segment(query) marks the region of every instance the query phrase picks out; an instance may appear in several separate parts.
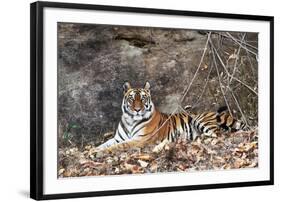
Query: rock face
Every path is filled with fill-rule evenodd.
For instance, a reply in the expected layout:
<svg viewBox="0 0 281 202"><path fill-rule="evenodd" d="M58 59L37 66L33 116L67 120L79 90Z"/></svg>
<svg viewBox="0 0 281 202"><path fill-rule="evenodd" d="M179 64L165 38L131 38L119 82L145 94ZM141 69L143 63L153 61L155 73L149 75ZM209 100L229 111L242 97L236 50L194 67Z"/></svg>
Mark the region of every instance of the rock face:
<svg viewBox="0 0 281 202"><path fill-rule="evenodd" d="M123 95L122 86L125 81L129 81L133 87L142 87L147 80L151 83L151 87L153 102L160 111L170 113L175 110L184 91L190 83L196 71L206 44L207 34L196 31L171 29L101 25L58 23L58 110L59 144L69 143L80 144L84 142L95 142L101 138L104 133L115 130L121 116L121 104ZM225 103L218 80L218 75L215 68L211 68L213 64L209 47L197 75L190 89L183 100L181 106L197 104L192 111L213 111ZM234 75L257 91L257 63L255 58L245 50L239 50L239 46L230 39L223 37L223 32L212 33L211 38L225 62L227 62L229 70L232 73L235 62L237 67ZM257 96L253 95L245 86L233 80L230 85L250 125L255 125L257 121ZM240 118L241 114L238 109L235 101L228 92L227 98L235 116ZM251 41L257 40L257 34L247 33L246 40ZM218 64L222 82L226 78L221 65ZM240 37L241 33L232 33L236 38ZM228 90L224 84L223 90ZM234 59L229 56L234 55ZM202 92L202 96L197 103Z"/></svg>

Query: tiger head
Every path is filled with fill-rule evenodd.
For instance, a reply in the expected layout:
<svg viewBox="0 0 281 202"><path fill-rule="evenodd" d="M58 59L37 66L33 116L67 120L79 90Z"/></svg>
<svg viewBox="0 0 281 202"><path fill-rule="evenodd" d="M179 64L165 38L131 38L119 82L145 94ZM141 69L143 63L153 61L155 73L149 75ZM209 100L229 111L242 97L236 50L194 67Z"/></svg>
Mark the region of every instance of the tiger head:
<svg viewBox="0 0 281 202"><path fill-rule="evenodd" d="M140 120L150 118L153 113L154 109L154 105L151 99L150 90L150 86L149 82L146 82L143 88L132 88L129 82L125 82L123 86L124 95L122 105L123 116L124 115L133 119L134 120Z"/></svg>

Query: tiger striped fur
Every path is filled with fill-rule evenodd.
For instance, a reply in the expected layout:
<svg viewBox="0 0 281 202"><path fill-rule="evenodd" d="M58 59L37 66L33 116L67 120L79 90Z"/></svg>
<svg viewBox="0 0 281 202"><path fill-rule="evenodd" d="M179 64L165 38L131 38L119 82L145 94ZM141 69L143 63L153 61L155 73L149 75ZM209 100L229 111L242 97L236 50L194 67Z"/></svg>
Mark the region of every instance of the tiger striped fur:
<svg viewBox="0 0 281 202"><path fill-rule="evenodd" d="M199 135L204 134L215 137L221 128L227 130L238 130L244 127L243 123L236 120L225 112L226 108L221 108L216 112L209 112L198 114L192 114L187 112L187 111L171 115L165 114L158 111L155 107L151 99L149 82L146 82L144 88L131 88L130 84L127 82L123 85L124 95L122 103L122 111L123 113L117 129L113 138L98 146L97 149L103 150L104 149L110 150L119 149L126 149L134 147L143 147L148 144L153 144L159 142L172 142L181 136L186 139L192 140Z"/></svg>

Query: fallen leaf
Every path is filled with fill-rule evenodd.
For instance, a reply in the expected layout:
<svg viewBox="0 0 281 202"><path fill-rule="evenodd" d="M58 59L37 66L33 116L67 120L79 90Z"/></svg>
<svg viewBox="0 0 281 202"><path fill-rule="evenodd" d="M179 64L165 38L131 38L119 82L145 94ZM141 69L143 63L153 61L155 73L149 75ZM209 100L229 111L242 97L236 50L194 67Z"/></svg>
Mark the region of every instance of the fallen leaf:
<svg viewBox="0 0 281 202"><path fill-rule="evenodd" d="M147 167L149 163L146 162L141 160L136 161L139 163L141 167L146 168Z"/></svg>
<svg viewBox="0 0 281 202"><path fill-rule="evenodd" d="M130 156L135 159L141 159L139 160L149 161L153 159L153 157L151 155L147 154L138 154Z"/></svg>
<svg viewBox="0 0 281 202"><path fill-rule="evenodd" d="M60 175L64 173L65 169L63 168L59 169L58 175L59 174Z"/></svg>

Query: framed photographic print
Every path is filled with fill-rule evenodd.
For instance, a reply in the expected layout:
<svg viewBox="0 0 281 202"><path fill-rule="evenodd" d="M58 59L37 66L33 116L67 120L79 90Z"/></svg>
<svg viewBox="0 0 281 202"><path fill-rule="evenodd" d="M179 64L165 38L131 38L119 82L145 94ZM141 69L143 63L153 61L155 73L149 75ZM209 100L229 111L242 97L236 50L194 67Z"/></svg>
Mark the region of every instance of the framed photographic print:
<svg viewBox="0 0 281 202"><path fill-rule="evenodd" d="M264 185L273 185L273 178L273 37L274 17L263 16L125 7L47 2L36 2L31 4L31 177L31 197L36 200L111 195L176 191Z"/></svg>

